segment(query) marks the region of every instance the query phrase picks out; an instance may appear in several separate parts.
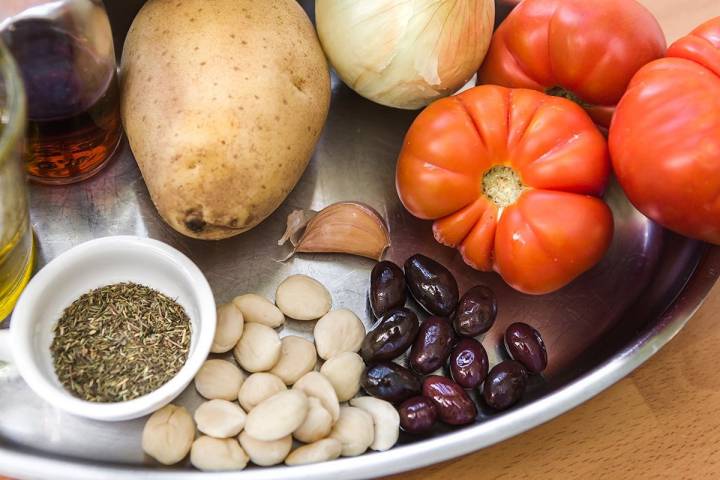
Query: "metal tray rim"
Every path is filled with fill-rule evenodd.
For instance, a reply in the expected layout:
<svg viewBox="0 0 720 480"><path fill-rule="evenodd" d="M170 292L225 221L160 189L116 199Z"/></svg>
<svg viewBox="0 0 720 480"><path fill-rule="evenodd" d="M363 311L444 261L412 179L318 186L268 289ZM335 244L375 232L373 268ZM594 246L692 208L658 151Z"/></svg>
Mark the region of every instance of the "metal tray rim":
<svg viewBox="0 0 720 480"><path fill-rule="evenodd" d="M305 466L255 469L238 472L211 473L170 469L162 470L113 464L90 463L50 458L0 447L0 469L5 474L22 478L45 478L50 471L54 479L83 480L111 479L116 480L135 479L139 473L145 479L208 479L223 480L251 478L261 480L282 478L288 480L313 479L351 480L391 474L423 467L467 454L500 442L544 423L574 408L605 390L643 364L679 333L702 304L720 274L720 247L711 247L706 252L689 281L676 299L650 328L597 368L547 396L489 421L432 439L407 445L388 451Z"/></svg>

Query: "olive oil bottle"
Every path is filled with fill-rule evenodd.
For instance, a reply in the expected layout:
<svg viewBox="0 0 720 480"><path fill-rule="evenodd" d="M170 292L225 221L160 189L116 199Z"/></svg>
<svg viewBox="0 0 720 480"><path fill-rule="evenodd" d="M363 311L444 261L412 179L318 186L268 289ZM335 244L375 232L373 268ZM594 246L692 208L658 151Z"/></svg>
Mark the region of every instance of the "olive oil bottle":
<svg viewBox="0 0 720 480"><path fill-rule="evenodd" d="M29 280L33 268L35 252L32 230L29 225L28 218L26 214L17 231L5 238L1 239L0 248L0 322L6 318L12 310L23 289Z"/></svg>
<svg viewBox="0 0 720 480"><path fill-rule="evenodd" d="M29 218L29 206L26 179L21 159L26 121L26 112L24 91L17 67L0 39L0 323L8 316L29 279L33 268L34 258L34 240Z"/></svg>

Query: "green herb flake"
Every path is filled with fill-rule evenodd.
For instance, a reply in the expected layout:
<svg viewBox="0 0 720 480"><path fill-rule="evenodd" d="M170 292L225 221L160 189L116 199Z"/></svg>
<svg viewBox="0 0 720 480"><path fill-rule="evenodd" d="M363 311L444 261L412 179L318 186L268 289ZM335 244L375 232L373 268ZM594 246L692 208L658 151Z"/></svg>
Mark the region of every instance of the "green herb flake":
<svg viewBox="0 0 720 480"><path fill-rule="evenodd" d="M76 396L92 402L117 402L130 400L152 392L173 378L187 361L191 335L190 320L182 306L172 299L151 288L133 283L119 283L98 288L81 296L66 309L55 327L51 350L55 371L61 383Z"/></svg>

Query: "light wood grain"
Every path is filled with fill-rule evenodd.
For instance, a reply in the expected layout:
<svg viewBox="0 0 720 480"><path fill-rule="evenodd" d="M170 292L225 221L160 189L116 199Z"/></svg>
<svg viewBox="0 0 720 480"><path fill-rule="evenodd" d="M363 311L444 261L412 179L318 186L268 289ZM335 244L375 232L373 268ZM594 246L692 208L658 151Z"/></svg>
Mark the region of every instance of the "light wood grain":
<svg viewBox="0 0 720 480"><path fill-rule="evenodd" d="M716 16L720 16L720 0L640 0L658 19L669 42L671 42L684 35L703 22Z"/></svg>
<svg viewBox="0 0 720 480"><path fill-rule="evenodd" d="M704 305L677 337L647 363L625 379L585 404L546 424L505 442L459 459L424 469L396 476L391 480L426 480L531 479L535 480L576 478L583 479L720 479L720 346L720 283L714 288ZM720 0L643 0L644 4L657 16L670 43L704 21L720 14Z"/></svg>

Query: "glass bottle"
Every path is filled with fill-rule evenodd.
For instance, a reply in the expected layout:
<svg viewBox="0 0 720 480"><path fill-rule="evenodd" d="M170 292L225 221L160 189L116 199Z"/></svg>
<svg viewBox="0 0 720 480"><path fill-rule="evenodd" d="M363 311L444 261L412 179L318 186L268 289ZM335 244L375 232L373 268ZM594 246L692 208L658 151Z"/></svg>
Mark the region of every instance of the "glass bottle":
<svg viewBox="0 0 720 480"><path fill-rule="evenodd" d="M28 117L27 142L24 155L26 169L31 180L41 183L62 184L77 182L94 175L105 165L115 151L121 139L122 133L119 109L119 91L112 33L108 17L101 0L0 0L0 4L9 1L4 7L0 6L0 30L20 69L28 99Z"/></svg>
<svg viewBox="0 0 720 480"><path fill-rule="evenodd" d="M34 258L34 248L33 235L29 219L29 213L27 187L21 159L22 155L23 139L26 123L26 106L22 83L17 69L7 49L0 40L0 322L8 316L29 279L33 268Z"/></svg>

